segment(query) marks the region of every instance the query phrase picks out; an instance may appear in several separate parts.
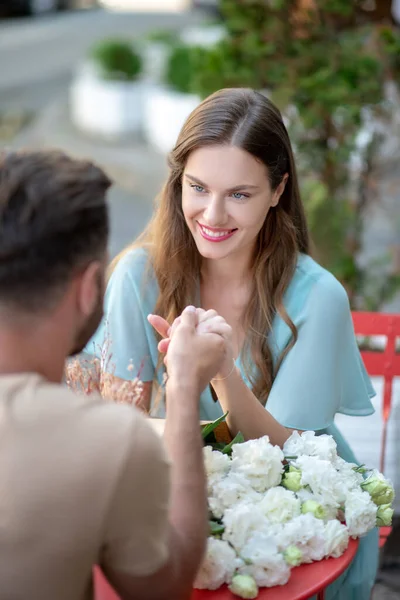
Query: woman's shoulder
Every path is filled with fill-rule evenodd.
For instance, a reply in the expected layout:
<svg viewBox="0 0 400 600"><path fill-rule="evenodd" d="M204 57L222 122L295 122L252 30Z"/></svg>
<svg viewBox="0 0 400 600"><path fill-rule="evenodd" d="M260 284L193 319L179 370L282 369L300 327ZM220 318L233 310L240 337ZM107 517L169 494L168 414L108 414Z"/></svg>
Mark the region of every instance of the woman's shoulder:
<svg viewBox="0 0 400 600"><path fill-rule="evenodd" d="M137 247L127 248L117 257L113 273L117 271L121 273L126 272L133 274L137 272L143 272L149 264L149 251L145 247L139 246Z"/></svg>
<svg viewBox="0 0 400 600"><path fill-rule="evenodd" d="M305 280L311 289L317 296L333 298L335 300L344 300L348 301L347 293L345 289L338 279L329 271L316 262L311 256L307 256L304 254L300 254L297 264L296 270L299 278Z"/></svg>
<svg viewBox="0 0 400 600"><path fill-rule="evenodd" d="M290 315L294 318L304 313L310 305L312 299L312 304L313 308L320 306L322 310L332 306L345 310L349 310L349 302L346 290L333 274L328 271L309 256L304 254L300 254L297 263L294 275L287 289L285 296L285 305Z"/></svg>
<svg viewBox="0 0 400 600"><path fill-rule="evenodd" d="M107 289L107 295L113 293L123 293L129 295L132 290L143 301L155 304L158 293L158 284L151 264L150 253L146 247L133 247L125 251L116 262L112 271Z"/></svg>
<svg viewBox="0 0 400 600"><path fill-rule="evenodd" d="M117 280L127 280L139 284L146 278L152 279L154 275L151 265L150 254L148 249L144 247L132 247L122 252L120 256L116 259L112 269L112 273L110 278L110 282Z"/></svg>

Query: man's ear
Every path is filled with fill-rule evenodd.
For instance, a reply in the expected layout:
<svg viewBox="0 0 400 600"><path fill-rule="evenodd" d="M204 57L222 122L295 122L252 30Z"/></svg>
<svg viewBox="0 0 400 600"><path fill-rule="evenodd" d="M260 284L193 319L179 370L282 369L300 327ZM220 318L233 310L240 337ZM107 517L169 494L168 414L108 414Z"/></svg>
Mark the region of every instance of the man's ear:
<svg viewBox="0 0 400 600"><path fill-rule="evenodd" d="M103 276L104 265L99 261L94 261L88 265L84 271L82 271L79 277L78 288L78 304L80 312L86 317L89 317L93 312L99 301L99 291L101 287L99 282Z"/></svg>
<svg viewBox="0 0 400 600"><path fill-rule="evenodd" d="M274 192L272 201L271 206L276 207L277 206L282 195L284 191L289 177L289 176L288 172L283 176L282 180Z"/></svg>

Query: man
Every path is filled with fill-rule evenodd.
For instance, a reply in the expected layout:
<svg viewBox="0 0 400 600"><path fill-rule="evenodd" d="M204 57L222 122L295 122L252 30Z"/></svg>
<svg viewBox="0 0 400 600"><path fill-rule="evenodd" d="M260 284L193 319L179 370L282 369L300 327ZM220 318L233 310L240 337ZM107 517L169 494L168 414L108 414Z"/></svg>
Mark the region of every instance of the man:
<svg viewBox="0 0 400 600"><path fill-rule="evenodd" d="M196 334L197 317L194 308L186 309L170 343L167 357L168 379L167 383L168 409L164 442L169 456L144 416L132 407L116 405L91 397L78 397L61 384L66 356L80 351L93 334L101 318L105 274L108 221L105 195L110 183L102 171L91 164L71 159L60 153L31 152L0 155L0 525L0 598L20 600L74 600L91 597L91 565L98 563L122 598L140 600L179 600L190 596L192 583L202 557L207 531L206 500L198 406L200 393L218 370L224 357L224 341L218 334Z"/></svg>

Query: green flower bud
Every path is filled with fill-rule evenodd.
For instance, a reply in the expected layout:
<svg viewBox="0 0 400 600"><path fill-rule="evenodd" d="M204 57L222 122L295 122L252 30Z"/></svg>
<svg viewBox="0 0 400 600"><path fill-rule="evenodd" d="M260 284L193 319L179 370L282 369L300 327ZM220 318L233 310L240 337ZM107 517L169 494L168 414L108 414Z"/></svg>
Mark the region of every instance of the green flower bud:
<svg viewBox="0 0 400 600"><path fill-rule="evenodd" d="M302 475L301 470L298 469L290 465L289 472L285 473L281 482L282 486L289 490L293 492L297 492L303 487L301 483L301 479Z"/></svg>
<svg viewBox="0 0 400 600"><path fill-rule="evenodd" d="M248 599L253 599L257 598L258 594L258 587L253 577L249 575L241 575L239 574L234 576L230 585L229 590L235 595L241 598Z"/></svg>
<svg viewBox="0 0 400 600"><path fill-rule="evenodd" d="M372 501L378 506L382 505L391 504L393 500L395 495L394 490L391 484L386 480L382 474L376 472L366 479L361 485L362 489L370 494Z"/></svg>
<svg viewBox="0 0 400 600"><path fill-rule="evenodd" d="M291 545L285 550L284 555L285 560L287 564L293 567L299 566L301 563L303 554L301 550L296 546L295 545Z"/></svg>
<svg viewBox="0 0 400 600"><path fill-rule="evenodd" d="M320 519L324 519L326 516L326 512L323 506L317 502L313 500L307 500L302 504L301 511L304 514L309 513L313 514L316 518Z"/></svg>
<svg viewBox="0 0 400 600"><path fill-rule="evenodd" d="M379 527L387 526L391 526L392 522L392 518L395 511L392 509L390 504L385 504L379 506L377 511L376 524Z"/></svg>

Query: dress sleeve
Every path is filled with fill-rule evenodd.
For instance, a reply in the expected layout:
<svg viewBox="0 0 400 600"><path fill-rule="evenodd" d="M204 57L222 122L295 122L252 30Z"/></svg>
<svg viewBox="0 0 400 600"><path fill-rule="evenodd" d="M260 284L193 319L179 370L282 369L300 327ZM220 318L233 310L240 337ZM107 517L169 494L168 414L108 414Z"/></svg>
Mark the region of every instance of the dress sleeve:
<svg viewBox="0 0 400 600"><path fill-rule="evenodd" d="M370 400L375 394L363 364L357 345L353 327L348 297L343 287L334 277L327 273L315 282L296 325L298 329L298 340L285 358L274 381L266 406L275 419L286 427L301 430L322 430L332 424L336 413L357 416L371 415L375 411Z"/></svg>
<svg viewBox="0 0 400 600"><path fill-rule="evenodd" d="M102 359L104 369L111 372L121 379L129 380L139 374L141 381L153 381L157 357L157 343L153 330L147 320L147 315L154 310L157 293L154 287L154 281L150 280L146 275L147 256L143 250L139 249L131 252L121 259L111 277L109 281L105 297L104 308L104 317L100 326L95 335L86 347L85 351Z"/></svg>

